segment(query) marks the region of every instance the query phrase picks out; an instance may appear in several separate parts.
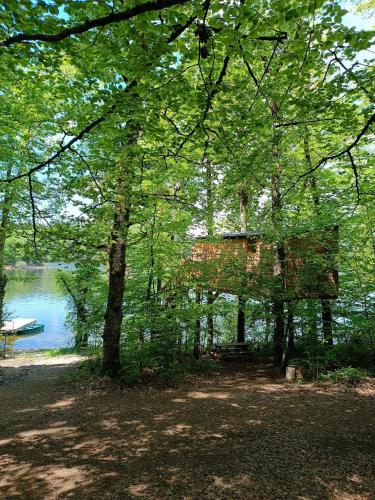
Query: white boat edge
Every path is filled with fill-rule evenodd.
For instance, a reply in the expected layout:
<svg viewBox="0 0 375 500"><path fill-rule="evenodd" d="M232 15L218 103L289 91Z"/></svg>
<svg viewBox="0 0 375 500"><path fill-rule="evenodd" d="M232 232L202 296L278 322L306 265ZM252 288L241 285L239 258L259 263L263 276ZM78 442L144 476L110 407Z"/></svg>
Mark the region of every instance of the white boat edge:
<svg viewBox="0 0 375 500"><path fill-rule="evenodd" d="M0 330L1 332L5 333L12 332L16 332L23 329L24 328L31 326L35 324L37 320L32 318L14 318L16 319L8 320L4 321L4 324Z"/></svg>

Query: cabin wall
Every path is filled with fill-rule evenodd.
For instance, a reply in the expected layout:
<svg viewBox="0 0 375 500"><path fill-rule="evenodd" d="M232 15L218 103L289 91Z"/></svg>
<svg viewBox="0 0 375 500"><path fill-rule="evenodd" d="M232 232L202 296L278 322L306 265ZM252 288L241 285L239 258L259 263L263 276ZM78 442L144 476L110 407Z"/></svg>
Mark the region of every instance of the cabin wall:
<svg viewBox="0 0 375 500"><path fill-rule="evenodd" d="M273 284L273 269L275 258L275 244L260 238L250 238L242 237L221 240L213 242L203 241L198 242L192 249L190 263L190 276L199 281L201 286L208 286L219 291L237 294L244 293L251 296L272 296ZM327 231L308 235L303 237L288 239L284 244L286 252L285 281L285 300L303 298L336 298L338 294L338 272L335 266L335 256L338 251L338 233L337 228L332 228Z"/></svg>

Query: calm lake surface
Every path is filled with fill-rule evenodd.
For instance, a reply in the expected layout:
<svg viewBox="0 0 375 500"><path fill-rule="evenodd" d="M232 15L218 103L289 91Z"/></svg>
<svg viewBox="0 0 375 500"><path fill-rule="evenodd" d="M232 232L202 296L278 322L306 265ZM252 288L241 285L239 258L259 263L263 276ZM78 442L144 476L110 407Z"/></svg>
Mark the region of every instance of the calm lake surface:
<svg viewBox="0 0 375 500"><path fill-rule="evenodd" d="M8 279L5 300L5 310L9 319L18 317L35 318L37 322L45 324L44 331L34 334L8 337L7 343L17 349L34 349L63 347L72 345L72 335L65 325L66 313L66 300L57 285L56 276L59 272L59 267L51 264L48 268L7 271Z"/></svg>

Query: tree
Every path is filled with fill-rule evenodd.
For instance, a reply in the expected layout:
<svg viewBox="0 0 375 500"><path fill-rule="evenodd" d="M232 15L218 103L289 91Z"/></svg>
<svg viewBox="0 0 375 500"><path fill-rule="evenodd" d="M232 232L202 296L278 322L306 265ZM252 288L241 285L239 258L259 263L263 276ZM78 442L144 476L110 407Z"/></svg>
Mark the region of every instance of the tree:
<svg viewBox="0 0 375 500"><path fill-rule="evenodd" d="M103 372L117 377L121 369L121 353L127 341L145 350L153 337L163 342L164 353L181 352L183 342L197 353L203 340L204 311L210 349L214 338L213 306L217 294L211 286L195 305L181 270L197 230L205 228L209 236L236 230L259 232L273 244L274 276L263 276L259 289L272 289L271 296L259 300L258 291L238 289L238 341L244 340L245 296L254 294L251 305L272 300L274 357L277 367L287 363L287 334L293 338L292 313L312 317L304 303L291 305L285 281L286 242L289 238L336 224L348 227L351 211L358 229L373 223L372 204L374 193L369 145L375 117L371 108L373 74L368 62L359 63L357 54L370 47L371 33L347 28L341 22L344 12L338 3L321 0L314 3L265 1L221 3L216 1L155 0L131 7L74 1L8 2L3 11L1 53L2 85L0 134L9 143L1 151L3 240L6 236L7 210L12 205L15 223L22 212L28 214L34 248L81 264L92 254L96 266L105 266L108 276L106 307L103 323ZM353 231L340 258L352 275L339 305L323 303L325 312L321 328L327 339L339 339L338 328L331 319L339 306L351 317L357 314L346 297L353 297L356 282L362 279L361 317L367 333L372 313L369 267L373 257L368 231L364 241L366 252L355 265L349 247L362 241ZM82 283L66 281L81 324L85 322L86 283L92 278L86 274ZM222 318L233 307L222 299L219 305ZM296 344L300 333L297 327L294 332ZM284 317L287 303L289 320Z"/></svg>

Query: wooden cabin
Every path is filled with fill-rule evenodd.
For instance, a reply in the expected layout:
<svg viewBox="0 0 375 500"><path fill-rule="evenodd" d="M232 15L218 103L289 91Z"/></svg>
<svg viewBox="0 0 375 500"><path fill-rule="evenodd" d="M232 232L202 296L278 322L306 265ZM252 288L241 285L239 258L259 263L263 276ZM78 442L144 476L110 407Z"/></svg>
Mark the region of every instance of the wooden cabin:
<svg viewBox="0 0 375 500"><path fill-rule="evenodd" d="M285 254L284 266L280 265L280 261L276 258L277 252L275 243L268 240L264 235L244 233L226 233L219 239L200 238L192 249L190 258L188 262L189 274L198 286L228 293L258 297L266 296L272 297L280 283L280 272L282 267L283 271L282 288L282 296L284 300L309 298L319 298L323 299L336 298L338 294L338 273L336 263L336 257L338 250L338 229L336 226L321 231L287 239L281 244Z"/></svg>

